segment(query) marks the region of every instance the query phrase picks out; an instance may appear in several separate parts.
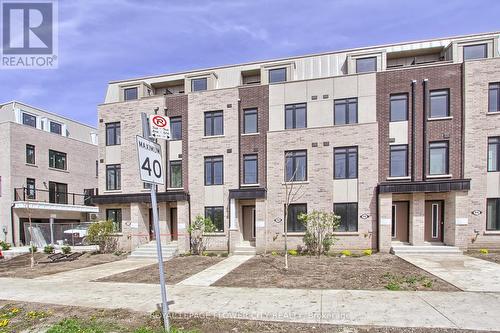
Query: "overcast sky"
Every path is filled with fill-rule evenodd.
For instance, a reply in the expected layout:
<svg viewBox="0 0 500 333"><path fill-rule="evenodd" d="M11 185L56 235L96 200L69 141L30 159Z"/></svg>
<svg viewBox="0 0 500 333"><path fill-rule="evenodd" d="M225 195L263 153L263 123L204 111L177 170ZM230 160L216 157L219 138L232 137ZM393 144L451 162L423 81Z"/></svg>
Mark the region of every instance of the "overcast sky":
<svg viewBox="0 0 500 333"><path fill-rule="evenodd" d="M500 0L470 0L435 1L344 0L340 1L316 0L287 1L283 0L231 0L225 1L149 0L60 0L59 5L59 68L54 70L0 70L0 102L18 100L96 126L96 106L103 102L107 81L208 67L388 43L500 30Z"/></svg>

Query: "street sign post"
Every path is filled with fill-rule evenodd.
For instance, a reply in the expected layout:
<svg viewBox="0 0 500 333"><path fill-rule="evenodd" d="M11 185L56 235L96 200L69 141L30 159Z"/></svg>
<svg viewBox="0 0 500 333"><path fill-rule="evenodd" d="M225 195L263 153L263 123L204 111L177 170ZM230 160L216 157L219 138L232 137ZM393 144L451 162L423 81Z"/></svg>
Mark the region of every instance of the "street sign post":
<svg viewBox="0 0 500 333"><path fill-rule="evenodd" d="M170 122L169 117L154 114L149 117L150 135L155 138L160 139L170 140Z"/></svg>

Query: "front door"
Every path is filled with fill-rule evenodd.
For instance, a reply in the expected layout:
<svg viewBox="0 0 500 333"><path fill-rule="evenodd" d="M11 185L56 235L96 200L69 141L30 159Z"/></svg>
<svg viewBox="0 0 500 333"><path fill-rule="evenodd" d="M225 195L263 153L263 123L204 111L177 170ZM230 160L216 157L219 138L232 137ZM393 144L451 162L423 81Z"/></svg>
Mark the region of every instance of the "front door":
<svg viewBox="0 0 500 333"><path fill-rule="evenodd" d="M170 222L171 240L178 240L177 221L177 208L172 208L170 209L171 217Z"/></svg>
<svg viewBox="0 0 500 333"><path fill-rule="evenodd" d="M391 231L393 240L404 242L408 242L409 238L408 236L409 234L408 222L409 212L409 201L394 201L392 208L392 226Z"/></svg>
<svg viewBox="0 0 500 333"><path fill-rule="evenodd" d="M246 241L251 241L255 239L255 206L243 206L243 239Z"/></svg>
<svg viewBox="0 0 500 333"><path fill-rule="evenodd" d="M149 232L150 240L155 240L154 224L153 219L153 212L151 208L149 210Z"/></svg>
<svg viewBox="0 0 500 333"><path fill-rule="evenodd" d="M424 239L428 242L443 242L444 211L444 206L443 201L426 201L425 205L425 234Z"/></svg>

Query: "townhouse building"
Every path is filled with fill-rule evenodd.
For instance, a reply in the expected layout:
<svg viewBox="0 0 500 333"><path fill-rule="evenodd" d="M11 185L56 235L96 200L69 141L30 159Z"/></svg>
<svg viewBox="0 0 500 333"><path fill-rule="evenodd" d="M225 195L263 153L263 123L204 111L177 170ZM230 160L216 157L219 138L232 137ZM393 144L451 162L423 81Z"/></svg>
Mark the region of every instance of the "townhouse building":
<svg viewBox="0 0 500 333"><path fill-rule="evenodd" d="M63 232L81 223L91 219L90 215L98 212L97 207L91 206L90 198L97 188L97 129L66 118L17 101L0 104L0 141L3 147L0 153L0 240L17 245L26 245L29 241L28 218L31 214L32 225L35 225L33 237L39 245L68 241L74 235Z"/></svg>
<svg viewBox="0 0 500 333"><path fill-rule="evenodd" d="M158 186L159 214L163 242L175 244L181 253L189 249L188 225L198 216L210 217L218 230L209 236L209 249L234 252L282 250L286 229L290 248L303 245L304 227L297 216L315 210L333 211L341 217L334 248L341 249L390 251L395 245L446 245L464 249L475 247L500 247L500 79L499 32L489 33L362 48L112 82L108 86L104 103L99 106L99 136L106 138L99 143L99 195L92 199L99 207L100 217L115 220L123 248L130 250L153 239L148 187L139 180L134 136L141 134L141 113L168 115L171 120L172 141L161 142L167 175L166 186ZM291 200L286 222L284 211L288 196Z"/></svg>

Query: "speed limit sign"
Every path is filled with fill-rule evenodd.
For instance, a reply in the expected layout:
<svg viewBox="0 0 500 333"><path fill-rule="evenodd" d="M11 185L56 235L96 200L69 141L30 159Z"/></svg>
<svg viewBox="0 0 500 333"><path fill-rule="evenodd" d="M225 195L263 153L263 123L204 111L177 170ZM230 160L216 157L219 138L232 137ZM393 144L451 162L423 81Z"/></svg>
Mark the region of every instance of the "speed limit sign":
<svg viewBox="0 0 500 333"><path fill-rule="evenodd" d="M164 184L164 176L162 163L161 146L158 144L150 141L140 136L136 136L137 147L139 160L139 167L141 180L144 182L157 184L162 185Z"/></svg>

